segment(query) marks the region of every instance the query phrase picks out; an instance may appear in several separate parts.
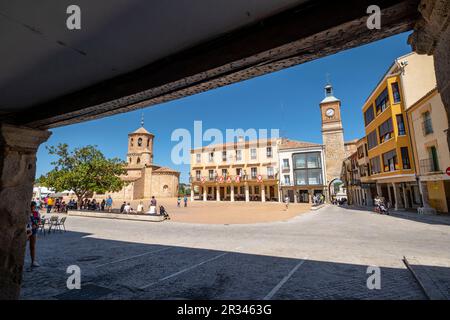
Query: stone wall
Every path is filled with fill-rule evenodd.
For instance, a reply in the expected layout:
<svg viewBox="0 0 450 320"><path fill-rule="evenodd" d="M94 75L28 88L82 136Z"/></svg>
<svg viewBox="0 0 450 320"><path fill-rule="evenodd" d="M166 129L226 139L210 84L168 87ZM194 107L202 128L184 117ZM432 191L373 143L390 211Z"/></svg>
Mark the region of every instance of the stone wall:
<svg viewBox="0 0 450 320"><path fill-rule="evenodd" d="M340 178L341 175L342 163L346 157L345 156L344 140L343 131L338 131L323 132L323 142L325 149L325 159L326 165L327 185L335 178Z"/></svg>
<svg viewBox="0 0 450 320"><path fill-rule="evenodd" d="M174 174L164 173L153 173L152 180L152 196L159 197L174 197L178 195L178 187L179 179L178 175Z"/></svg>

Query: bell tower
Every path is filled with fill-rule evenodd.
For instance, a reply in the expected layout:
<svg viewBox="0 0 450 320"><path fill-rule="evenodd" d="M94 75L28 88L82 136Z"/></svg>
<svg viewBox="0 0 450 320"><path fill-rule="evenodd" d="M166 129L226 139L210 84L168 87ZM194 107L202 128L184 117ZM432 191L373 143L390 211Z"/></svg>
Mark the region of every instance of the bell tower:
<svg viewBox="0 0 450 320"><path fill-rule="evenodd" d="M128 147L127 160L128 166L138 167L142 167L151 166L153 163L153 145L154 135L146 130L144 127L144 121L142 116L141 127L132 133L128 134Z"/></svg>
<svg viewBox="0 0 450 320"><path fill-rule="evenodd" d="M320 104L322 123L322 132L323 144L325 149L326 171L326 179L328 185L333 179L340 178L342 163L345 158L345 150L343 130L340 108L341 108L341 101L333 95L333 88L331 84L327 84L325 87L325 97Z"/></svg>

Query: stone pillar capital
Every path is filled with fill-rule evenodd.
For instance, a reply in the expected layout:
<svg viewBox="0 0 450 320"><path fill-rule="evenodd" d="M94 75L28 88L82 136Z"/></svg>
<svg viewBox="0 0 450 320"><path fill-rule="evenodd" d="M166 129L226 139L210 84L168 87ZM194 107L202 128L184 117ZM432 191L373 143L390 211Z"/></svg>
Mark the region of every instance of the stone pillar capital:
<svg viewBox="0 0 450 320"><path fill-rule="evenodd" d="M420 54L425 54L432 55L438 43L442 38L442 34L450 27L450 16L448 13L450 10L450 2L447 0L422 0L418 9L421 15L414 28L414 32L409 37L408 42L412 47L414 51Z"/></svg>
<svg viewBox="0 0 450 320"><path fill-rule="evenodd" d="M19 126L15 126L7 124L0 124L0 144L3 148L6 147L16 150L35 152L41 143L45 142L50 136L51 132L46 130L42 130Z"/></svg>

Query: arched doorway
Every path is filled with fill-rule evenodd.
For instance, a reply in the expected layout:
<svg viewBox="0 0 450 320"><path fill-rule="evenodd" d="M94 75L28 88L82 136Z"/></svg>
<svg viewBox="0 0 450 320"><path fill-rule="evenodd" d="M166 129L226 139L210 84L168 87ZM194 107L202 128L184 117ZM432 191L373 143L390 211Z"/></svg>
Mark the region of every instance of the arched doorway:
<svg viewBox="0 0 450 320"><path fill-rule="evenodd" d="M334 199L338 201L342 199L347 199L347 195L346 186L345 186L343 181L339 178L334 178L328 185L328 190L329 200L331 203Z"/></svg>

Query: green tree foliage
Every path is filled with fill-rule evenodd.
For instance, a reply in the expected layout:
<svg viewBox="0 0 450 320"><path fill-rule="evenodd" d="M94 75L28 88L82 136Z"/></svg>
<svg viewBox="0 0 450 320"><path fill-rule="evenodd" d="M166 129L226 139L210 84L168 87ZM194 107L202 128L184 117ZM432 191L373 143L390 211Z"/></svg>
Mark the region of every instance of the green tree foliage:
<svg viewBox="0 0 450 320"><path fill-rule="evenodd" d="M119 176L126 173L125 168L126 163L118 158L108 159L94 146L89 145L70 151L67 144L60 144L56 146L47 147L49 154L57 157L57 160L51 163L55 168L39 178L36 182L58 192L66 190L74 190L79 202L93 192L100 193L113 192L120 191L124 185L124 183Z"/></svg>

